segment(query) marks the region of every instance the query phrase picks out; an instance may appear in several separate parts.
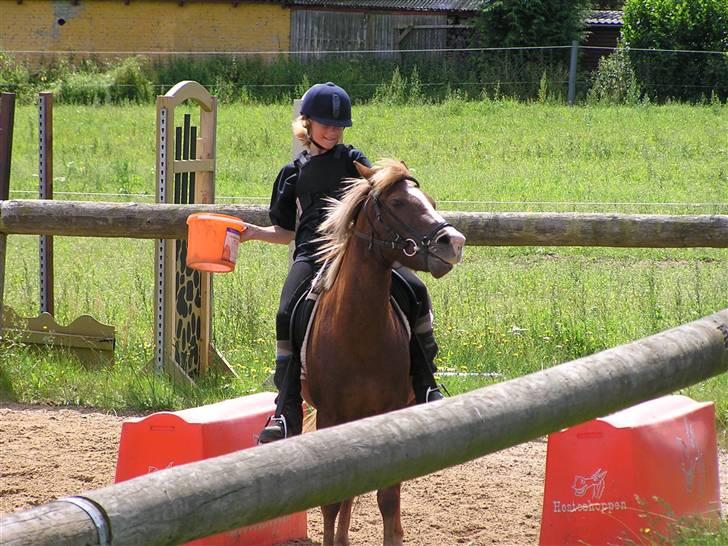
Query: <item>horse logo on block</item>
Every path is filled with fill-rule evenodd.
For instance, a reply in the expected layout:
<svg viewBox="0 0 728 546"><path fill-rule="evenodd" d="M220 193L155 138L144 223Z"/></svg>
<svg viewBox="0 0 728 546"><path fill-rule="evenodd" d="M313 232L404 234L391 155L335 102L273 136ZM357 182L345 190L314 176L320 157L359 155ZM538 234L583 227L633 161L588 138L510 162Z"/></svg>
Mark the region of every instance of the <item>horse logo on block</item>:
<svg viewBox="0 0 728 546"><path fill-rule="evenodd" d="M696 440L692 425L687 418L684 418L685 438L678 436L675 438L681 449L681 462L680 466L685 482L685 488L688 492L692 492L697 468L703 457L703 454Z"/></svg>
<svg viewBox="0 0 728 546"><path fill-rule="evenodd" d="M162 467L157 467L153 465L148 465L147 472L148 473L158 472L157 471L171 468L175 465L175 461L170 461L166 466Z"/></svg>
<svg viewBox="0 0 728 546"><path fill-rule="evenodd" d="M607 474L607 470L597 469L591 476L586 477L575 475L572 487L575 495L579 497L585 496L586 492L590 489L592 490L591 500L597 500L601 498L604 492L605 486L605 478Z"/></svg>

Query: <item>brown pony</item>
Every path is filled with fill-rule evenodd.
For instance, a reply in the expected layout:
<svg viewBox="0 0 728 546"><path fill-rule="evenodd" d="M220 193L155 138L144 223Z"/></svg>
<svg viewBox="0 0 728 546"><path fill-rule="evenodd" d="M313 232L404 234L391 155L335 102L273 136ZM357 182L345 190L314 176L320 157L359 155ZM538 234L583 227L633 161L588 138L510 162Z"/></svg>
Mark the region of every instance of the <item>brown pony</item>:
<svg viewBox="0 0 728 546"><path fill-rule="evenodd" d="M408 327L390 302L392 267L398 263L417 270L430 272L436 278L443 276L461 259L465 237L442 219L403 163L386 159L373 169L356 164L362 179L351 181L340 202L333 203L321 228L325 242L322 255L330 264L321 280L324 286L305 346L306 369L302 384L304 398L317 409L316 426L323 428L403 408L409 403L411 389ZM378 491L377 498L384 523L384 546L402 546L403 536L400 515L400 484ZM353 499L322 507L324 522L324 546L347 546ZM335 533L337 514L339 522Z"/></svg>

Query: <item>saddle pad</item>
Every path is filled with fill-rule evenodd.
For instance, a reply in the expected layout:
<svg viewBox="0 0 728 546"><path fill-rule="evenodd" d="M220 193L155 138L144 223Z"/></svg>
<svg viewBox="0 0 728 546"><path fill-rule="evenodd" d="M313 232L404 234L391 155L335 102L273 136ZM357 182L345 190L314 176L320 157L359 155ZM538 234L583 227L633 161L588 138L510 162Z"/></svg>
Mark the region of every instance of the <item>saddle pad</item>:
<svg viewBox="0 0 728 546"><path fill-rule="evenodd" d="M301 346L300 352L301 372L301 380L305 380L307 375L306 352L310 331L318 307L320 294L312 291L306 296L307 303L313 302L313 307L307 322L305 333ZM407 337L411 339L412 333L410 325L407 317L397 302L394 297L390 296L390 302L407 333Z"/></svg>

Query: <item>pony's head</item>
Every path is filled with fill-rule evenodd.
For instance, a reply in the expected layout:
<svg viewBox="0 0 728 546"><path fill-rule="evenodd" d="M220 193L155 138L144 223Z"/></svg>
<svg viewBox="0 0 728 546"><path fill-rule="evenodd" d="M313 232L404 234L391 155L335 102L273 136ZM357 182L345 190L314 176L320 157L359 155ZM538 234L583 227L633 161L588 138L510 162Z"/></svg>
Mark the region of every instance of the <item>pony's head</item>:
<svg viewBox="0 0 728 546"><path fill-rule="evenodd" d="M327 218L320 226L323 242L320 259L330 261L325 280L326 287L330 287L336 275L345 250L352 237L360 238L368 244L370 250L391 264L398 263L419 271L429 271L436 279L446 274L461 260L465 237L447 222L435 211L434 202L419 188L419 184L402 162L389 159L378 162L373 169L357 163L357 169L363 178L350 180L340 200L331 200Z"/></svg>

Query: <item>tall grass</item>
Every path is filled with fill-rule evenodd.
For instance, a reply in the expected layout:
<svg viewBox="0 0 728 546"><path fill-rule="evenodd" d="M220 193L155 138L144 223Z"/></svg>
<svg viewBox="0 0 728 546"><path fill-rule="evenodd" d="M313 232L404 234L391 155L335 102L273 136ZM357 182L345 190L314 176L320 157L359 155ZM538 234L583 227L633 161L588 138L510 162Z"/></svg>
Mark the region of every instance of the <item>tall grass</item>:
<svg viewBox="0 0 728 546"><path fill-rule="evenodd" d="M453 98L441 104L424 107L373 104L355 107L355 124L346 137L373 158L392 156L403 158L443 208L463 210L532 210L726 214L728 210L728 119L726 106L563 107L549 104L525 105L506 100L469 102ZM468 248L464 264L440 281L427 280L433 296L443 378L451 392L461 392L535 371L654 333L728 307L728 251L711 249ZM214 374L197 389L187 389L150 374L146 365L152 355L153 244L149 241L70 238L56 238L56 316L63 325L84 312L117 327L116 365L108 370L87 370L69 356L58 356L15 345L0 350L0 381L4 394L18 400L143 409L178 408L258 391L271 371L274 349L274 315L287 264L287 248L251 243L242 247L235 273L215 276L214 343L239 373L239 379ZM154 110L152 106L55 107L55 192L113 192L113 199L154 200ZM278 168L290 159L290 105L223 105L218 116L217 194L236 200L267 199ZM26 316L37 314L37 242L35 237L12 235L8 240L5 303ZM27 197L37 185L35 108L19 107L16 117L11 196ZM698 399L715 399L725 445L728 425L728 378L724 375L684 391Z"/></svg>
<svg viewBox="0 0 728 546"><path fill-rule="evenodd" d="M98 104L132 102L147 102L152 98L150 88L163 89L183 80L195 80L209 88L222 103L239 102L274 103L300 97L311 82L328 81L334 74L337 83L347 89L358 102L392 97L391 92L397 83L418 92L407 96L437 102L456 94L467 98L507 96L524 100L535 99L546 84L554 97L563 100L565 93L569 50L557 47L550 50L543 50L535 56L523 51L503 50L489 51L463 50L435 53L416 51L401 51L396 54L361 52L323 54L314 59L304 55L235 55L223 54L207 56L177 55L150 57L104 58L90 56L57 58L40 56L33 62L0 52L0 91L16 92L21 102L33 102L36 91L52 89L63 103Z"/></svg>
<svg viewBox="0 0 728 546"><path fill-rule="evenodd" d="M659 213L726 212L728 177L725 136L728 131L728 105L689 107L680 105L617 107L598 106L571 108L555 105L521 104L506 100L469 102L455 98L441 104L422 106L355 105L354 124L345 137L373 159L389 156L405 159L415 170L442 207L454 209L507 210L598 210ZM90 107L55 106L54 188L56 192L104 192L154 195L155 115L152 106ZM234 105L221 107L218 118L217 147L217 196L269 199L271 183L279 167L290 160L292 107L288 105ZM12 190L36 191L37 183L37 115L34 107L20 107L16 114L16 133L13 153ZM701 204L676 207L670 203ZM474 204L459 201L485 201Z"/></svg>

